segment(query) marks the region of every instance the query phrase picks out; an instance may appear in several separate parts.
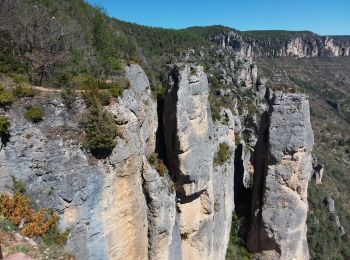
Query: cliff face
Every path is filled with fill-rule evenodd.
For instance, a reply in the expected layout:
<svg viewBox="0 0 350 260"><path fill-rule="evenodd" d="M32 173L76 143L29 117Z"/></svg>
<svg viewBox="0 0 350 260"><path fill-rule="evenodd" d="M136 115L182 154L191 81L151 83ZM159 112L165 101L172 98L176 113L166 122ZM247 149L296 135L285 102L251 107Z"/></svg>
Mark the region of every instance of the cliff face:
<svg viewBox="0 0 350 260"><path fill-rule="evenodd" d="M309 259L308 248L306 238L306 220L308 208L307 197L307 189L312 169L312 158L311 154L314 140L310 120L309 103L305 96L297 94L285 94L277 91L273 98L268 117L268 139L265 144L266 159L262 162L260 167L255 173L251 222L250 230L248 238L248 247L252 252L256 253L260 259Z"/></svg>
<svg viewBox="0 0 350 260"><path fill-rule="evenodd" d="M23 117L23 113L30 100L23 99L7 112L11 119L10 140L0 151L0 192L11 191L11 175L26 182L27 192L41 206L55 209L61 215L60 228L71 228L66 247L79 259L225 259L230 233L232 214L235 208L234 201L241 205L239 189L252 187L253 208L248 243L249 248L260 257L272 256L276 259L308 259L308 253L305 239L307 204L307 182L311 172L310 163L313 140L309 117L308 101L303 95L275 93L274 97L260 81L256 94L259 107L266 110L265 97L270 103L269 117L255 118L253 123L244 123L245 117L237 115L237 101L234 110L221 108L220 119L213 121L208 99L209 93L208 79L201 66L180 64L171 66L169 88L164 101L164 107L157 109L156 101L151 98L150 85L144 71L137 65L126 66L126 76L132 86L123 92L122 96L105 108L113 114L118 128L118 143L108 158L98 161L82 150L80 145L83 132L77 125L84 106L81 100L77 101L74 113L68 112L57 95L41 94L30 101L42 105L45 111L45 117L42 123L31 125ZM259 136L251 136L251 141L236 146L236 135L263 121ZM163 177L146 159L155 151L166 161L169 171ZM219 163L215 159L223 143L228 147L227 158Z"/></svg>
<svg viewBox="0 0 350 260"><path fill-rule="evenodd" d="M315 34L302 32L298 35L297 33L289 33L287 36L285 31L281 38L276 30L276 35L269 35L270 32L266 33L267 35L260 35L264 32L255 32L255 36L253 32L244 32L228 31L226 32L222 32L209 38L209 40L222 46L231 48L235 51L241 53L245 58L260 57L290 57L304 58L324 56L329 57L350 56L350 39L345 37L336 36L332 37L328 36L319 36Z"/></svg>
<svg viewBox="0 0 350 260"><path fill-rule="evenodd" d="M234 169L232 152L235 145L232 114L231 113L227 124L218 123L213 124L209 107L208 97L209 91L207 78L202 67L186 65L175 65L171 71L171 84L165 101L164 116L164 128L170 174L175 183L177 195L177 206L178 216L176 222L178 231L181 236L180 255L184 259L224 259L228 241L233 207L233 177ZM214 155L218 146L224 141L230 148L230 157L222 166L213 165Z"/></svg>
<svg viewBox="0 0 350 260"><path fill-rule="evenodd" d="M57 210L61 215L61 227L72 227L68 240L67 247L80 259L146 259L148 254L148 238L147 206L142 187L143 164L145 156L154 150L157 125L156 103L150 98L150 92L148 80L141 68L136 66L126 68L126 76L131 82L131 89L124 91L122 98L108 108L114 116L121 136L115 149L108 159L98 161L90 157L81 150L79 142L82 132L78 127L78 122L82 108L81 102L77 104L77 113L69 117L59 97L51 99L47 97L39 97L32 102L39 102L45 109L45 117L42 123L35 125L30 124L22 117L27 101L8 112L11 119L10 142L1 151L1 191L8 190L12 175L24 181L28 192L39 205Z"/></svg>

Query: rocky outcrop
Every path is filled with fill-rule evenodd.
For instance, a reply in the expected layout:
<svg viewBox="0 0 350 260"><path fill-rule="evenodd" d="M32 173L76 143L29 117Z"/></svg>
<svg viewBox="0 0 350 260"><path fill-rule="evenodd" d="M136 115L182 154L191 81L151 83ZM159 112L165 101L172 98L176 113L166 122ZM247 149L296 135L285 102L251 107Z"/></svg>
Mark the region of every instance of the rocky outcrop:
<svg viewBox="0 0 350 260"><path fill-rule="evenodd" d="M251 224L248 240L248 248L257 255L258 259L309 259L306 237L306 221L308 208L307 197L308 183L312 169L312 158L311 154L314 140L310 120L309 103L306 97L300 94L285 94L277 91L273 97L268 119L268 138L265 149L266 154L265 161L259 164L260 168L255 172Z"/></svg>
<svg viewBox="0 0 350 260"><path fill-rule="evenodd" d="M247 246L259 257L269 259L308 259L306 239L307 183L312 171L311 156L313 137L310 123L308 102L305 95L274 93L267 86L267 81L256 77L256 67L239 55L225 60L232 66L232 75L243 74L241 87L258 88L253 94L253 105L262 113L250 114L244 108L240 116L237 108L238 100L232 100L232 110L226 108L219 111L219 119L213 122L209 101L209 83L202 67L189 64L177 64L170 67L170 81L162 109L151 97L150 84L143 70L137 64L125 67L125 77L130 83L130 89L124 90L123 95L105 107L114 117L118 131L117 144L108 158L97 160L81 148L83 130L79 128L79 119L84 109L84 102L79 97L72 112L67 111L59 95L42 93L33 99L22 99L6 113L11 117L10 140L0 151L0 192L11 191L11 176L15 176L26 183L27 192L39 206L55 209L61 216L60 225L62 229L71 228L66 247L79 259L209 259L224 259L230 235L232 214L234 208L241 213L250 209L250 199L253 198L251 222ZM44 121L38 124L30 124L22 117L28 103L41 105L45 112ZM156 150L168 166L168 172L162 175L147 159ZM222 143L227 145L228 153L225 161L217 162L216 158ZM232 91L225 89L220 90L225 98L233 97ZM236 146L236 135L241 139ZM269 112L266 100L271 103Z"/></svg>
<svg viewBox="0 0 350 260"><path fill-rule="evenodd" d="M151 98L148 78L139 66L133 65L126 68L126 78L131 82L131 88L124 91L123 96L106 108L114 115L119 134L118 143L110 156L104 160L97 160L91 157L82 150L80 144L82 132L78 125L80 114L83 109L81 101L76 102L76 112L71 115L66 110L59 97L40 95L33 100L22 100L7 113L11 119L10 142L0 151L0 192L10 189L12 175L25 182L27 191L40 206L52 208L61 214L60 227L65 228L72 228L68 239L67 246L70 251L80 259L148 259L148 216L147 204L142 187L145 157L155 149L155 134L157 127L157 117L156 104ZM29 102L39 104L45 109L45 117L42 123L35 125L28 123L22 115Z"/></svg>
<svg viewBox="0 0 350 260"><path fill-rule="evenodd" d="M209 37L209 40L218 44L223 48L228 47L232 49L235 53L240 53L243 58L252 60L253 56L253 50L252 45L244 41L242 36L241 33L240 33L233 30L232 31L224 32L218 34L214 36Z"/></svg>
<svg viewBox="0 0 350 260"><path fill-rule="evenodd" d="M232 155L223 165L217 166L213 164L214 155L220 143L225 142L233 151L234 147L233 115L228 111L223 111L227 120L227 124L219 123L213 124L210 111L208 99L209 90L207 78L202 67L187 65L174 65L171 70L171 76L170 87L165 101L164 116L164 129L170 175L175 183L177 195L177 209L178 213L177 224L178 231L181 235L181 259L224 259L229 236L233 206L233 172L234 168Z"/></svg>

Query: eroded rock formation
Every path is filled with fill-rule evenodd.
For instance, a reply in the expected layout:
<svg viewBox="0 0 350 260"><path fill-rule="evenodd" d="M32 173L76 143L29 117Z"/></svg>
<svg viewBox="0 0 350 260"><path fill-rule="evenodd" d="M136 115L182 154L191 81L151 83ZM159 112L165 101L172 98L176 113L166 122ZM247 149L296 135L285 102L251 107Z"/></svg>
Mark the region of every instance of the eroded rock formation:
<svg viewBox="0 0 350 260"><path fill-rule="evenodd" d="M248 240L248 248L257 255L259 259L309 259L306 237L306 221L308 208L307 197L307 189L312 167L312 157L311 152L313 147L314 139L310 121L309 103L306 97L300 94L287 94L279 92L274 94L268 118L268 138L265 149L266 159L255 173L252 210L251 225Z"/></svg>
<svg viewBox="0 0 350 260"><path fill-rule="evenodd" d="M262 111L246 120L247 111L238 116L236 100L233 110L221 108L219 120L213 121L209 103L209 83L202 67L189 64L179 64L171 66L169 88L164 101L164 109L157 109L156 101L151 98L150 83L139 65L126 66L126 77L130 82L130 89L124 90L123 95L106 107L113 114L118 130L117 145L108 158L97 160L81 149L81 139L83 132L78 122L85 105L80 98L76 103L75 112L68 112L58 95L46 96L42 94L30 101L44 106L45 117L42 123L35 125L28 123L22 115L29 101L24 99L8 111L11 121L9 142L0 150L0 192L11 191L11 176L15 176L26 183L27 192L39 206L53 208L61 215L60 228L72 228L66 246L78 259L191 259L225 259L235 202L244 197L248 201L236 203L247 211L252 196L252 217L247 246L259 257L271 259L308 259L306 239L307 183L311 173L311 154L313 139L309 116L309 106L306 96L295 94L272 93L264 80L256 78L256 66L232 68L235 73L247 73L240 78L249 89L257 88L254 95L256 104ZM156 150L168 165L168 174L160 174L146 159ZM215 164L218 149L224 142L228 148L228 158L223 162ZM243 133L250 137L237 143L236 136ZM163 143L164 151L156 147L157 142ZM256 136L253 128L261 128ZM241 187L247 194L239 195ZM230 97L231 93L226 90L225 96Z"/></svg>
<svg viewBox="0 0 350 260"><path fill-rule="evenodd" d="M224 259L228 241L233 207L233 154L224 165L218 166L213 165L214 155L220 143L225 142L233 152L235 144L234 142L233 115L228 111L221 112L227 114L228 124L217 123L213 124L208 101L209 89L207 78L201 66L181 65L175 65L171 70L171 82L165 102L164 115L164 129L169 169L177 190L178 229L181 235L181 253L182 259Z"/></svg>

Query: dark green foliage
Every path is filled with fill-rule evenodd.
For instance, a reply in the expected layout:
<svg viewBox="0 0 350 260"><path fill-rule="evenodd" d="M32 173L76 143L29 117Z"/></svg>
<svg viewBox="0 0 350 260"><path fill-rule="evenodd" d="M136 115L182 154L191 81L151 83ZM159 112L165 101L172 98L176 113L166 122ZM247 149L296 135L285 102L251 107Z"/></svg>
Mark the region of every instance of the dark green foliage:
<svg viewBox="0 0 350 260"><path fill-rule="evenodd" d="M93 105L98 103L99 104L105 106L109 105L111 100L112 96L108 90L101 90L96 88L92 88L88 90L87 90L83 93L83 97L87 107L93 106Z"/></svg>
<svg viewBox="0 0 350 260"><path fill-rule="evenodd" d="M24 115L25 118L29 121L34 123L38 123L42 121L43 120L44 112L42 108L37 106L32 106L28 107Z"/></svg>
<svg viewBox="0 0 350 260"><path fill-rule="evenodd" d="M85 137L83 143L83 147L91 152L95 157L100 158L104 158L108 156L111 152L117 143L116 139L117 133L116 125L114 119L112 115L104 109L98 99L94 96L95 97L90 98L90 104L86 112L81 116L80 124L85 131Z"/></svg>
<svg viewBox="0 0 350 260"><path fill-rule="evenodd" d="M13 91L13 95L17 97L18 98L30 97L34 97L35 95L35 91L32 87L21 84L22 85L17 86Z"/></svg>
<svg viewBox="0 0 350 260"><path fill-rule="evenodd" d="M3 136L8 134L8 129L10 126L10 119L9 121L8 117L4 116L0 116L0 136Z"/></svg>
<svg viewBox="0 0 350 260"><path fill-rule="evenodd" d="M221 143L220 145L219 143L219 147L214 159L214 163L218 165L220 165L224 163L229 159L230 155L230 150L229 146L225 143Z"/></svg>
<svg viewBox="0 0 350 260"><path fill-rule="evenodd" d="M71 111L74 107L77 96L77 95L74 89L68 88L61 92L61 97L64 104L68 111Z"/></svg>
<svg viewBox="0 0 350 260"><path fill-rule="evenodd" d="M314 184L312 182L309 186L308 195L309 195L308 200L310 209L307 222L308 229L307 238L311 257L316 257L320 259L327 259L331 257L330 259L350 259L350 251L348 250L347 233L342 238L340 235L340 231L336 225L335 219L335 215L329 213L323 201L327 194ZM327 249L332 248L332 253ZM341 222L343 219L340 213ZM338 213L340 210L338 207L337 209Z"/></svg>
<svg viewBox="0 0 350 260"><path fill-rule="evenodd" d="M0 106L6 107L4 106L9 106L13 103L14 99L14 98L11 92L6 91L2 91L1 93L0 91Z"/></svg>
<svg viewBox="0 0 350 260"><path fill-rule="evenodd" d="M151 90L154 98L157 99L164 98L164 97L166 93L167 88L162 85L163 84L157 83L159 84L154 84L151 86Z"/></svg>
<svg viewBox="0 0 350 260"><path fill-rule="evenodd" d="M25 185L23 181L19 179L14 176L10 176L12 177L13 185L13 189L15 193L25 194L24 193L26 192Z"/></svg>
<svg viewBox="0 0 350 260"><path fill-rule="evenodd" d="M100 101L103 106L106 106L110 104L112 96L108 90L101 90L98 92L98 96Z"/></svg>
<svg viewBox="0 0 350 260"><path fill-rule="evenodd" d="M209 99L211 111L211 113L213 121L220 121L221 119L221 114L220 116L221 110L223 105L222 100L221 98L213 95L210 95Z"/></svg>
<svg viewBox="0 0 350 260"><path fill-rule="evenodd" d="M56 224L52 226L46 234L41 237L47 246L48 245L55 245L64 246L67 240L68 236L70 232L70 229L66 229L66 230L62 232L58 229L57 224Z"/></svg>
<svg viewBox="0 0 350 260"><path fill-rule="evenodd" d="M28 83L28 79L25 75L21 74L11 74L11 77L13 81L17 84Z"/></svg>
<svg viewBox="0 0 350 260"><path fill-rule="evenodd" d="M112 97L117 98L122 95L122 93L124 89L117 84L113 85L110 89L110 92L112 96Z"/></svg>
<svg viewBox="0 0 350 260"><path fill-rule="evenodd" d="M241 225L243 225L243 220L238 218L236 214L233 214L232 219L231 229L230 236L230 242L227 249L226 258L228 260L233 260L237 259L244 260L248 260L253 259L253 255L245 248L243 243L239 236L239 230Z"/></svg>
<svg viewBox="0 0 350 260"><path fill-rule="evenodd" d="M15 225L9 220L5 218L2 218L0 215L0 230L7 232L13 232L18 230L16 226L17 225Z"/></svg>

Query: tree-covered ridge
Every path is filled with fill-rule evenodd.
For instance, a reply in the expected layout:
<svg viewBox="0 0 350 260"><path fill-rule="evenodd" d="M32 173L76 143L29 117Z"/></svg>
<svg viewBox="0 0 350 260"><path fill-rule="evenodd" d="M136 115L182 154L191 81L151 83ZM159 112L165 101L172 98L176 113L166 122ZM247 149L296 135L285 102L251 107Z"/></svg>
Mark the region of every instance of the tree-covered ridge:
<svg viewBox="0 0 350 260"><path fill-rule="evenodd" d="M27 73L29 79L33 84L62 85L68 84L74 76L82 74L92 75L96 77L107 77L121 69L121 60L131 58L135 53L135 45L120 31L114 29L110 20L100 9L92 7L81 0L64 1L42 0L5 0L1 2L0 15L0 46L3 50L0 59L0 72L14 72Z"/></svg>

